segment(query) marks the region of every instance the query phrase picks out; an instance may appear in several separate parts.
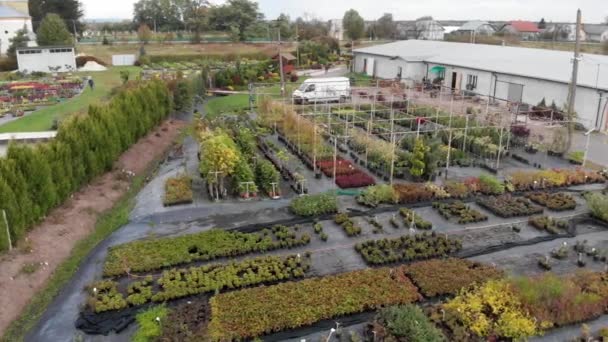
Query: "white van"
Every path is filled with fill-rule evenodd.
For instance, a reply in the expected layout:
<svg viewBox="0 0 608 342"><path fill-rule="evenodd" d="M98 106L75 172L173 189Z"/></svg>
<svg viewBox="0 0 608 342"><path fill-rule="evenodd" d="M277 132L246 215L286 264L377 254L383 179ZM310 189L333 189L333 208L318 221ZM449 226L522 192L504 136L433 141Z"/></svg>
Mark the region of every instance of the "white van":
<svg viewBox="0 0 608 342"><path fill-rule="evenodd" d="M296 104L302 104L320 102L345 101L351 97L351 91L350 80L345 77L337 77L333 78L312 78L305 80L299 88L293 92L292 98Z"/></svg>

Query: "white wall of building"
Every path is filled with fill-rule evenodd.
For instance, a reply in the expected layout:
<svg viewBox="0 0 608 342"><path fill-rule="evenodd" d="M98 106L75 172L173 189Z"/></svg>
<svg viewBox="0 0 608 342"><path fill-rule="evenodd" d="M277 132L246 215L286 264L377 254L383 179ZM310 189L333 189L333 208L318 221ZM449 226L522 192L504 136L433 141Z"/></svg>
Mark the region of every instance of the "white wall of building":
<svg viewBox="0 0 608 342"><path fill-rule="evenodd" d="M27 27L28 31L32 36L33 31L32 24L30 19L22 18L12 18L8 19L4 19L0 20L0 54L5 55L10 45L10 40L15 36L17 31L23 29L24 25ZM32 44L27 45L32 47ZM34 41L29 43L35 43Z"/></svg>
<svg viewBox="0 0 608 342"><path fill-rule="evenodd" d="M421 81L425 76L432 80L436 75L426 72L436 66L442 66L446 67L444 85L451 87L453 78L456 72L456 89L466 90L468 75L477 76L477 87L472 92L487 96L494 96L498 99L504 100L519 98L517 91L521 91L522 102L534 105L538 104L544 98L548 105L554 101L558 107L564 107L568 96L568 84L533 78L502 74L493 74L492 72L454 66L441 65L423 62L407 62L401 58L393 59L383 56L361 53L355 53L354 71L372 76L373 68L372 63L375 64L376 78L393 79L397 76L399 66L403 68L402 79L406 82L410 80ZM600 128L608 125L608 109L603 113L604 105L608 100L608 93L604 94L604 98L602 103L598 120L599 95L596 90L585 87L578 87L574 110L578 113L578 121L587 128L594 127ZM367 70L362 69L367 58ZM524 86L522 91L520 87L518 85Z"/></svg>
<svg viewBox="0 0 608 342"><path fill-rule="evenodd" d="M60 67L59 72L76 71L76 59L74 51L74 48L64 47L54 48L42 47L37 49L32 49L18 50L17 55L19 71L24 72L50 72L49 67Z"/></svg>

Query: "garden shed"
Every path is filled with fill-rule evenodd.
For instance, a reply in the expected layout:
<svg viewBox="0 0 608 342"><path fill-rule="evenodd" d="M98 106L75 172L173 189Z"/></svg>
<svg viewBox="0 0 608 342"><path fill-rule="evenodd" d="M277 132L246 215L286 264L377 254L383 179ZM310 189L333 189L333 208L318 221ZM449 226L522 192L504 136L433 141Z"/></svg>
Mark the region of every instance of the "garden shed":
<svg viewBox="0 0 608 342"><path fill-rule="evenodd" d="M498 100L507 100L513 103L525 103L535 105L545 99L546 103L554 103L561 108L567 103L568 91L572 69L572 52L476 44L415 40L406 40L354 50L354 71L385 79L396 79L399 74L405 83L420 82L424 79L433 80L443 80L443 85L457 91L464 91L486 97L490 96ZM595 128L606 130L608 123L608 68L598 68L598 65L608 64L608 56L594 55L585 55L579 66L577 94L575 106L578 121L587 128Z"/></svg>
<svg viewBox="0 0 608 342"><path fill-rule="evenodd" d="M280 55L282 59L283 66L283 70L285 74L289 74L295 70L297 58L292 54L283 52ZM275 54L272 59L276 62L278 63L279 59L279 54Z"/></svg>
<svg viewBox="0 0 608 342"><path fill-rule="evenodd" d="M76 58L74 48L73 46L47 46L43 47L30 47L17 49L17 58L19 71L24 73L39 72L61 72L76 71Z"/></svg>

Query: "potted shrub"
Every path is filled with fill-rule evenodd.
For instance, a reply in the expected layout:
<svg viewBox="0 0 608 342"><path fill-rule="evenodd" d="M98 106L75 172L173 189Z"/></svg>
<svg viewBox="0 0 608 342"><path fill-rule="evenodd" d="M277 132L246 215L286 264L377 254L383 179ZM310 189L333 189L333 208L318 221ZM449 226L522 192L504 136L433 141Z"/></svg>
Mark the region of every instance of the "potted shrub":
<svg viewBox="0 0 608 342"><path fill-rule="evenodd" d="M575 151L568 154L567 158L571 164L580 165L584 164L583 163L584 157L584 152L582 151Z"/></svg>

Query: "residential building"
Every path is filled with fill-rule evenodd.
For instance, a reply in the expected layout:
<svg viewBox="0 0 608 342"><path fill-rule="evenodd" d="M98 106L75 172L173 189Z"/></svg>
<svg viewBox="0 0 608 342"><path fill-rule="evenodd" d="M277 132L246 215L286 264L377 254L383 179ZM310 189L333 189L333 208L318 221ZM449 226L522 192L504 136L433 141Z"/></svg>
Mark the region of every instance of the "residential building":
<svg viewBox="0 0 608 342"><path fill-rule="evenodd" d="M594 42L603 42L608 41L608 25L588 24L584 24L584 31L586 32L587 40Z"/></svg>
<svg viewBox="0 0 608 342"><path fill-rule="evenodd" d="M547 24L547 29L543 30L541 36L543 39L547 39L559 41L576 41L576 24L568 23L556 23L554 24ZM584 29L581 27L580 33L581 41L587 40L587 35Z"/></svg>
<svg viewBox="0 0 608 342"><path fill-rule="evenodd" d="M46 46L44 47L39 47L17 48L17 59L19 71L26 73L37 72L62 72L77 71L75 51L73 46Z"/></svg>
<svg viewBox="0 0 608 342"><path fill-rule="evenodd" d="M28 30L30 41L27 46L35 46L36 37L33 32L32 21L29 12L28 0L0 0L0 54L5 55L10 45L11 39L15 36L17 32L25 27Z"/></svg>
<svg viewBox="0 0 608 342"><path fill-rule="evenodd" d="M456 91L464 91L514 103L538 104L543 98L548 103L555 102L559 107L567 103L572 67L573 52L477 44L414 40L406 40L354 50L353 71L385 79L395 79L399 76L407 84L428 79L441 78L444 85ZM608 56L592 55L593 63L579 63L577 95L574 107L578 115L577 119L584 127L603 129L608 125L608 68L597 68L598 64L608 64Z"/></svg>
<svg viewBox="0 0 608 342"><path fill-rule="evenodd" d="M397 25L398 36L402 39L438 40L444 40L445 28L441 24L430 17L424 17L412 22L398 22Z"/></svg>
<svg viewBox="0 0 608 342"><path fill-rule="evenodd" d="M501 28L500 32L505 34L509 34L518 36L524 40L534 40L538 39L541 32L536 23L528 21L510 21Z"/></svg>
<svg viewBox="0 0 608 342"><path fill-rule="evenodd" d="M474 36L479 35L488 36L492 35L496 33L496 29L489 23L485 21L477 20L467 22L453 33L463 35L470 36Z"/></svg>

